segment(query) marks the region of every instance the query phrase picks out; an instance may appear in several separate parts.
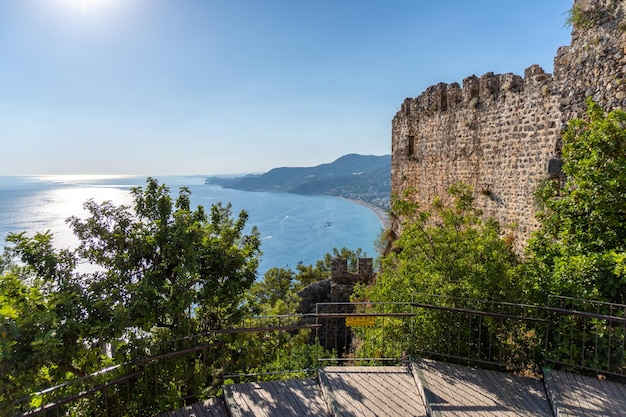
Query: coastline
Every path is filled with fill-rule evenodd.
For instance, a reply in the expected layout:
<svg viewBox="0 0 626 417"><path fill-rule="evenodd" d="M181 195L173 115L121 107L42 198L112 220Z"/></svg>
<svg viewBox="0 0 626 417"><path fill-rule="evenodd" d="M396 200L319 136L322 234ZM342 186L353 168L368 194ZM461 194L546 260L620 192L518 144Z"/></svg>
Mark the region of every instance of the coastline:
<svg viewBox="0 0 626 417"><path fill-rule="evenodd" d="M360 199L348 198L342 197L349 201L367 208L374 212L378 218L382 228L384 229L389 226L389 216L387 211L382 208L372 204Z"/></svg>

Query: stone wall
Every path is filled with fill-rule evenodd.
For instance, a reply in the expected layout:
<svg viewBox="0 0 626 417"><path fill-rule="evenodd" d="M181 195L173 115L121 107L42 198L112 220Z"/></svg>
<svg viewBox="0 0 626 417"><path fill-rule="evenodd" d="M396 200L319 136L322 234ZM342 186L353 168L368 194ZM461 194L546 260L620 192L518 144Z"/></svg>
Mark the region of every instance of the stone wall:
<svg viewBox="0 0 626 417"><path fill-rule="evenodd" d="M374 275L372 258L359 258L357 262L357 272L352 272L348 271L348 260L344 258L337 258L332 260L331 271L331 276L329 279L313 283L301 290L298 294L300 298L299 313L303 314L316 313L316 303L345 302L350 302L350 298L355 284L360 283L368 284L372 282Z"/></svg>
<svg viewBox="0 0 626 417"><path fill-rule="evenodd" d="M559 175L560 161L561 132L571 118L584 116L584 99L590 96L607 109L626 108L626 25L623 0L577 0L575 6L585 19L572 29L572 45L558 49L554 64L554 75L546 73L537 64L525 69L524 76L488 73L478 77L473 75L464 79L462 85L441 83L430 87L418 97L405 100L392 122L392 194L400 195L410 187L417 190L416 199L426 208L435 196L445 197L450 184L462 181L473 187L478 207L505 226L517 224L518 248L523 247L531 231L536 229L534 192L545 178Z"/></svg>
<svg viewBox="0 0 626 417"><path fill-rule="evenodd" d="M357 273L348 271L348 260L341 258L335 258L332 262L330 279L310 284L298 293L300 300L298 312L302 314L319 313L354 313L354 306L338 305L321 306L318 312L316 308L317 303L349 303L356 283L370 284L374 277L372 258L358 258ZM317 335L321 345L334 350L341 356L350 345L352 340L352 332L346 325L344 319L330 318L332 319L319 319L319 323L323 326L324 331Z"/></svg>

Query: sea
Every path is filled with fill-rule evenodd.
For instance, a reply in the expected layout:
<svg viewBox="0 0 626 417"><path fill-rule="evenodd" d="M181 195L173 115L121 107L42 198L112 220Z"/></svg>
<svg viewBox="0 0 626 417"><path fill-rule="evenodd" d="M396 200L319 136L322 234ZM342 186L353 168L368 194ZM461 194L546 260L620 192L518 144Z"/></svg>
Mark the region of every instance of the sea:
<svg viewBox="0 0 626 417"><path fill-rule="evenodd" d="M154 176L160 183L169 187L173 198L177 197L180 186L188 187L191 192L191 201L194 208L201 204L208 211L214 203L231 204L234 217L243 209L249 213L246 234L256 225L260 234L262 254L257 276L262 277L267 270L273 267L289 268L295 271L297 264L313 265L334 248L362 249L366 256L376 258L375 243L382 230L382 224L374 211L362 205L339 197L304 195L285 193L249 192L222 188L214 185L205 185L205 176ZM111 201L115 204L132 206L131 188L146 185L146 177L133 176L71 175L53 176L0 176L0 248L6 246L5 237L11 233L25 232L29 237L38 232L50 231L53 235L53 245L58 248L74 248L79 243L66 222L69 216L86 217L87 213L82 207L89 198L97 202Z"/></svg>

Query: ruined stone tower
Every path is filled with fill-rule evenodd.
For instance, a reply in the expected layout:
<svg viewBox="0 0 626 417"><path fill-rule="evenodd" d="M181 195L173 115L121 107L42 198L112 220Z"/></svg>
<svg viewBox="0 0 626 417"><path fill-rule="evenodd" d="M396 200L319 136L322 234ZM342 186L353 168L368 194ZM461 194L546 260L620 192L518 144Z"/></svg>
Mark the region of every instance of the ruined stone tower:
<svg viewBox="0 0 626 417"><path fill-rule="evenodd" d="M591 97L606 109L626 108L626 0L576 0L574 4L577 19L573 24L571 45L559 48L554 61L554 74L548 74L536 64L526 68L524 76L488 73L478 77L472 74L459 83L433 85L416 98L406 98L392 122L392 194L401 195L409 187L418 191L416 198L422 207L427 207L436 195L444 198L451 183L462 181L473 187L477 205L488 216L492 216L505 226L514 224L518 226L518 249L524 245L531 232L538 227L535 215L534 192L544 179L560 174L561 131L572 118L585 116L584 99Z"/></svg>

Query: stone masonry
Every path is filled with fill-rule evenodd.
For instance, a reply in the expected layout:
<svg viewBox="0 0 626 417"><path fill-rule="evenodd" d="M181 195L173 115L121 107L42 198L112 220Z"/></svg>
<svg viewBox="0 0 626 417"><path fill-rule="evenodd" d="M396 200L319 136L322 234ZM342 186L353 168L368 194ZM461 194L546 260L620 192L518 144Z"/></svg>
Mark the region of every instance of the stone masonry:
<svg viewBox="0 0 626 417"><path fill-rule="evenodd" d="M626 0L576 0L574 6L583 18L573 26L571 46L560 47L554 61L554 74L545 73L541 67L533 65L526 69L523 77L512 74L485 74L480 77L473 75L464 79L462 85L441 83L430 87L416 98L406 98L392 122L392 194L402 196L405 190L412 188L417 191L416 199L422 207L428 207L435 196L445 198L447 189L455 182L462 181L473 187L477 206L488 216L494 217L504 226L517 225L516 247L521 250L532 231L538 227L534 193L543 180L560 175L561 132L571 119L585 116L584 99L591 97L606 109L626 108Z"/></svg>
<svg viewBox="0 0 626 417"><path fill-rule="evenodd" d="M348 303L356 283L370 284L374 277L373 264L372 258L358 258L357 273L348 271L347 259L337 258L332 260L331 271L331 278L318 282L310 284L297 294L301 299L298 312L303 314L316 313L349 313L354 312L354 307L345 305L331 305L321 306L320 310L316 311L316 303ZM328 349L333 349L340 355L344 354L352 342L352 332L346 325L344 319L330 318L332 319L318 319L323 329L317 336L320 344Z"/></svg>

